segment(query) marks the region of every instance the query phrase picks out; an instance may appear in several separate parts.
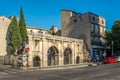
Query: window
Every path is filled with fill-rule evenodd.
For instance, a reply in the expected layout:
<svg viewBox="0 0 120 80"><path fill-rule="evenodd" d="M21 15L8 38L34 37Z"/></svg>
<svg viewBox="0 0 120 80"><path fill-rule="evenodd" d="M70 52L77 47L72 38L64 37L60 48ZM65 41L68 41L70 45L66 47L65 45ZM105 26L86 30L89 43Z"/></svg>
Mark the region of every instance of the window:
<svg viewBox="0 0 120 80"><path fill-rule="evenodd" d="M93 21L95 21L95 17L93 15L92 20Z"/></svg>
<svg viewBox="0 0 120 80"><path fill-rule="evenodd" d="M70 12L70 16L71 18L73 14L71 13L73 12Z"/></svg>
<svg viewBox="0 0 120 80"><path fill-rule="evenodd" d="M99 32L99 26L97 25L95 25L95 32Z"/></svg>
<svg viewBox="0 0 120 80"><path fill-rule="evenodd" d="M77 22L76 18L74 21L75 22Z"/></svg>
<svg viewBox="0 0 120 80"><path fill-rule="evenodd" d="M38 51L39 51L39 40L35 40L35 44L34 47L35 45L35 50Z"/></svg>
<svg viewBox="0 0 120 80"><path fill-rule="evenodd" d="M95 24L91 24L91 32L94 33L95 31Z"/></svg>
<svg viewBox="0 0 120 80"><path fill-rule="evenodd" d="M95 42L99 42L100 40L100 38L99 37L95 37Z"/></svg>
<svg viewBox="0 0 120 80"><path fill-rule="evenodd" d="M78 49L78 53L79 51L79 44L77 45Z"/></svg>
<svg viewBox="0 0 120 80"><path fill-rule="evenodd" d="M38 33L43 34L43 32L41 31L37 31Z"/></svg>
<svg viewBox="0 0 120 80"><path fill-rule="evenodd" d="M33 30L30 30L31 33L33 33Z"/></svg>
<svg viewBox="0 0 120 80"><path fill-rule="evenodd" d="M95 40L94 39L94 37L91 37L91 41Z"/></svg>
<svg viewBox="0 0 120 80"><path fill-rule="evenodd" d="M94 26L95 25L91 24L91 32L94 32Z"/></svg>
<svg viewBox="0 0 120 80"><path fill-rule="evenodd" d="M104 24L104 20L102 20L102 24Z"/></svg>
<svg viewBox="0 0 120 80"><path fill-rule="evenodd" d="M102 34L105 34L105 28L102 28Z"/></svg>

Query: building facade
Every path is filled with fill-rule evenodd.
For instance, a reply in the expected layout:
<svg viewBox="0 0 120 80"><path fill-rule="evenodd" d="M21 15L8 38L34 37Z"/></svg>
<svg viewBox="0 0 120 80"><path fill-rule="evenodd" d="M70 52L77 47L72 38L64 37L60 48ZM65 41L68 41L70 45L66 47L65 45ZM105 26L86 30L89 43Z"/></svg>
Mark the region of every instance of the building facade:
<svg viewBox="0 0 120 80"><path fill-rule="evenodd" d="M28 48L31 50L28 52L26 51L23 55L23 63L25 66L34 67L40 67L57 66L61 66L71 64L71 65L83 63L87 58L88 57L88 53L86 49L86 45L85 47L84 42L82 39L77 39L66 37L62 37L60 33L61 32L59 29L58 31L56 27L51 28L51 30L40 29L40 28L27 27L27 31L28 35L27 34L28 40L28 41L26 45L26 48ZM7 46L8 48L9 34L9 27L12 17L8 18L1 16L0 19L0 30L2 34L1 33L0 44L1 44L0 51L1 51L0 56L1 56L0 61L4 59L5 63L10 61L10 63L12 59L8 59L10 55L6 56L8 53ZM56 35L52 34L54 33L58 35ZM20 56L19 54L18 58Z"/></svg>
<svg viewBox="0 0 120 80"><path fill-rule="evenodd" d="M72 65L77 64L83 63L87 58L88 53L84 44L84 41L81 39L76 39L72 38L64 37L59 36L51 35L51 32L49 30L39 29L40 28L27 27L28 37L28 45L27 43L26 48L29 47L30 51L27 53L25 54L28 55L28 66L38 67L42 67L57 66L62 66L70 64Z"/></svg>
<svg viewBox="0 0 120 80"><path fill-rule="evenodd" d="M0 39L0 63L4 62L2 61L4 57L7 53L7 49L8 35L8 31L11 20L10 19L3 16L0 16L0 34L1 32Z"/></svg>
<svg viewBox="0 0 120 80"><path fill-rule="evenodd" d="M62 25L61 35L65 37L77 38L78 39L84 39L85 42L88 50L93 58L96 58L96 56L99 56L100 59L102 59L105 49L104 45L105 39L105 30L106 32L105 18L104 18L100 16L90 12L83 14L79 13L69 10L62 10L61 13L61 27Z"/></svg>

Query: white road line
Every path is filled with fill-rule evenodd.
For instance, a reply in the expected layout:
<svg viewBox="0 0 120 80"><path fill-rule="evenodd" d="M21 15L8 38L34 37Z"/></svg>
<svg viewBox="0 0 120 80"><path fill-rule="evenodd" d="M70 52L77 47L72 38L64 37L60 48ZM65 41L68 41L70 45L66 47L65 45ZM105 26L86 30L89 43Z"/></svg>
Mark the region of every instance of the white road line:
<svg viewBox="0 0 120 80"><path fill-rule="evenodd" d="M9 74L11 73L4 72L0 72L0 80L3 80L1 78L7 77L11 77L13 76Z"/></svg>
<svg viewBox="0 0 120 80"><path fill-rule="evenodd" d="M17 71L5 70L5 72L12 73L17 73Z"/></svg>
<svg viewBox="0 0 120 80"><path fill-rule="evenodd" d="M0 72L0 74L1 74L5 75L9 73L4 72Z"/></svg>

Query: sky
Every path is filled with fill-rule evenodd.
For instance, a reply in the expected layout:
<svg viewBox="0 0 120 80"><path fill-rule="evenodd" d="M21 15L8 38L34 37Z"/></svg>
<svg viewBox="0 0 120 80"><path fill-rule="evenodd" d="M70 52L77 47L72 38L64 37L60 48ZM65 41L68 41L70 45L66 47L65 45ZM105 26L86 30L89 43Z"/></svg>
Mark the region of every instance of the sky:
<svg viewBox="0 0 120 80"><path fill-rule="evenodd" d="M36 28L50 29L52 25L57 26L60 30L61 28L61 10L65 9L67 10L71 10L80 13L84 13L91 12L99 15L105 18L106 20L106 29L110 31L113 25L116 20L120 20L120 0L0 0L0 16L7 16L5 17L13 16L17 16L19 19L20 13L20 6L22 6L26 23L27 26L38 27Z"/></svg>

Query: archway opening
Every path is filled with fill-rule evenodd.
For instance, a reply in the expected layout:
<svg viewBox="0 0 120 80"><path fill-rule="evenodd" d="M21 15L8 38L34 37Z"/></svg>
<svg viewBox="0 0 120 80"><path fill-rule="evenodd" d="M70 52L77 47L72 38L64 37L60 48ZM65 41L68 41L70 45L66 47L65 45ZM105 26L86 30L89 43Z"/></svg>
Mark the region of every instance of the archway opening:
<svg viewBox="0 0 120 80"><path fill-rule="evenodd" d="M70 48L66 48L64 51L64 62L65 66L67 64L72 64L72 52Z"/></svg>
<svg viewBox="0 0 120 80"><path fill-rule="evenodd" d="M49 48L47 54L48 52L48 66L58 65L59 64L59 60L58 57L59 59L58 54L58 49L55 47L53 46Z"/></svg>
<svg viewBox="0 0 120 80"><path fill-rule="evenodd" d="M76 64L79 64L80 62L80 57L78 55L76 58Z"/></svg>
<svg viewBox="0 0 120 80"><path fill-rule="evenodd" d="M35 56L33 59L33 66L36 67L40 67L40 60L39 56Z"/></svg>

